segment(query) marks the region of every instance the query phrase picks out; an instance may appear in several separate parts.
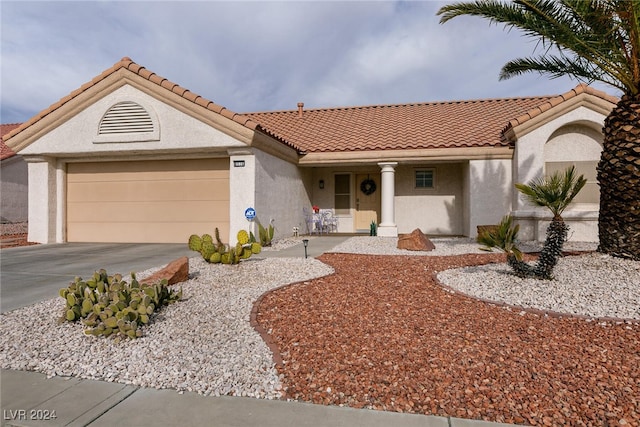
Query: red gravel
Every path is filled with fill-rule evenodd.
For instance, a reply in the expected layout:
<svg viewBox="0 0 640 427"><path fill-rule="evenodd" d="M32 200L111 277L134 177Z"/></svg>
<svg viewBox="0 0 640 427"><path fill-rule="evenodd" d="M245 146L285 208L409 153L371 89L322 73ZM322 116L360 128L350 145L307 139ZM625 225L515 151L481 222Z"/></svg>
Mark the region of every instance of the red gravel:
<svg viewBox="0 0 640 427"><path fill-rule="evenodd" d="M0 248L6 248L24 246L36 245L39 243L29 242L27 240L27 233L21 233L19 234L2 234L0 237Z"/></svg>
<svg viewBox="0 0 640 427"><path fill-rule="evenodd" d="M277 289L265 295L258 303L256 320L278 347L284 364L278 367L288 397L313 403L447 416L530 425L589 426L640 425L640 324L601 324L567 316L558 318L509 310L445 290L436 283L433 273L450 268L504 260L502 256L493 254L439 257L372 256L348 254L325 254L318 259L336 268L334 275Z"/></svg>

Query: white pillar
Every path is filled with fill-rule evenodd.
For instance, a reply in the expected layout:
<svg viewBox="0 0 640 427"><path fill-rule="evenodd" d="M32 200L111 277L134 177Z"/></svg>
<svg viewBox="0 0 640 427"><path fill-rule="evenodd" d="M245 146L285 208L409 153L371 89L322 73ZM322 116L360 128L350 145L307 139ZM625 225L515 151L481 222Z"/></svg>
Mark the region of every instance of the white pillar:
<svg viewBox="0 0 640 427"><path fill-rule="evenodd" d="M56 197L58 192L56 186L56 166L55 159L47 157L34 157L25 157L28 167L28 183L29 187L28 196L28 240L32 242L42 243L43 244L56 242L57 206Z"/></svg>
<svg viewBox="0 0 640 427"><path fill-rule="evenodd" d="M229 237L221 236L222 240L228 242L233 247L237 242L237 234L239 230L247 230L257 235L257 230L253 221L248 221L245 217L245 210L250 207L256 210L259 216L261 213L256 205L256 160L255 156L251 150L243 149L228 150L230 157L229 186L230 186L230 212Z"/></svg>
<svg viewBox="0 0 640 427"><path fill-rule="evenodd" d="M377 164L381 167L381 221L378 227L377 232L378 236L389 237L397 237L398 235L397 227L395 223L395 168L398 163L396 162L382 162Z"/></svg>

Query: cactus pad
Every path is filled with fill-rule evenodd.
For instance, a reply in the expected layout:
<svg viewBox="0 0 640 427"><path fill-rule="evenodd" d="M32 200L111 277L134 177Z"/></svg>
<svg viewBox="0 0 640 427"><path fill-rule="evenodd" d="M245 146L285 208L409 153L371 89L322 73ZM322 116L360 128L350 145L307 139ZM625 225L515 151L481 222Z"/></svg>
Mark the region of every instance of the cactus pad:
<svg viewBox="0 0 640 427"><path fill-rule="evenodd" d="M203 241L201 237L194 234L189 237L188 246L190 250L196 251L200 251L202 247L202 243Z"/></svg>
<svg viewBox="0 0 640 427"><path fill-rule="evenodd" d="M240 230L237 234L237 239L239 244L243 245L247 244L249 241L249 235L247 231L245 230Z"/></svg>

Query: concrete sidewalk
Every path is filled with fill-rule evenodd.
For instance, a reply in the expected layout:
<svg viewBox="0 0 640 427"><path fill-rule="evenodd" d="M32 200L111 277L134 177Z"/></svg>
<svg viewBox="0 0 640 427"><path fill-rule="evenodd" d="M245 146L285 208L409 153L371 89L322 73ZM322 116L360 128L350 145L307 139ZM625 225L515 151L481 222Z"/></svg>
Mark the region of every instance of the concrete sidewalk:
<svg viewBox="0 0 640 427"><path fill-rule="evenodd" d="M335 426L454 427L494 427L508 425L462 419L317 405L306 403L235 397L206 397L193 393L143 388L117 383L62 377L47 378L39 373L3 369L0 373L2 418L0 425L5 426L182 426L296 426L331 427ZM110 270L136 271L165 264L180 256L195 256L183 245L113 245L66 244L37 246L2 250L2 310L20 307L57 296L57 291L76 275L91 274L96 267ZM317 257L351 236L310 236L307 248L307 257ZM304 257L304 245L300 244L278 251L264 251L257 257ZM34 264L38 266L36 273L30 270ZM29 286L36 288L35 292L29 290Z"/></svg>
<svg viewBox="0 0 640 427"><path fill-rule="evenodd" d="M88 426L97 427L128 426L177 426L290 427L308 426L313 427L388 427L495 427L508 425L453 418L318 405L288 401L265 400L239 397L209 397L187 392L180 394L173 390L150 389L109 382L56 377L48 379L41 373L1 370L2 426Z"/></svg>

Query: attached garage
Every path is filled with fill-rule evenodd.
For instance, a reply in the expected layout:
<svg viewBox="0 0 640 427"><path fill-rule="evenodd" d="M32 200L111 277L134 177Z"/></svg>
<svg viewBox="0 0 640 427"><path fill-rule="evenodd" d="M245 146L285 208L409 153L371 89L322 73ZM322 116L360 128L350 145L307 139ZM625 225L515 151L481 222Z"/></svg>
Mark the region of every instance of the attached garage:
<svg viewBox="0 0 640 427"><path fill-rule="evenodd" d="M220 229L221 236L229 236L229 158L212 158L203 159L101 162L67 163L66 232L68 242L114 242L185 243L191 234L213 233L216 226Z"/></svg>

